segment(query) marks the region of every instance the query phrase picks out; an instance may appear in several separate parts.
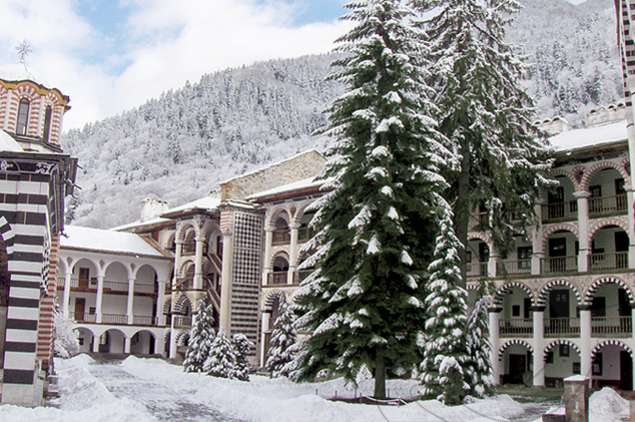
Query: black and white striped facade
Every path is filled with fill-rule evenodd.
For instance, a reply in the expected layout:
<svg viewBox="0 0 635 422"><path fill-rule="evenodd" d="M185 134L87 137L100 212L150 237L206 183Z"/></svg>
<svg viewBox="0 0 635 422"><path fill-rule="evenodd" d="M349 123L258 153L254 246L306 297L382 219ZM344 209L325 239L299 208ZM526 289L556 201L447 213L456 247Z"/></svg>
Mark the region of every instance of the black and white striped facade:
<svg viewBox="0 0 635 422"><path fill-rule="evenodd" d="M74 178L75 162L66 155L23 152L0 152L0 233L7 249L9 289L5 342L3 346L3 358L2 403L36 405L41 402L44 374L40 374L42 363L38 360L36 352L38 332L39 308L47 287L50 240L52 235L61 232L63 219L63 204L67 181Z"/></svg>

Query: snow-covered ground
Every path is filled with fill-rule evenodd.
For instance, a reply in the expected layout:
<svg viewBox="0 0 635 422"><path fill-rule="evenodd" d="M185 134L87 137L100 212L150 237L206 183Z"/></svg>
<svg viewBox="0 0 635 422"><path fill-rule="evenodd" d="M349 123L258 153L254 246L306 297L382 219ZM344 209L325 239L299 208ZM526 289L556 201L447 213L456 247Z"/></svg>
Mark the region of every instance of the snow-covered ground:
<svg viewBox="0 0 635 422"><path fill-rule="evenodd" d="M446 407L435 401L420 401L397 407L350 404L325 400L337 392L337 396L352 396L355 392L347 390L341 380L310 384L294 384L288 381L255 376L250 383L213 378L205 375L183 373L182 368L156 359L142 359L131 357L120 363L96 364L85 354L69 360L58 362L61 396L55 407L43 407L32 409L0 405L0 420L22 421L73 422L77 421L106 422L130 421L141 422L163 420L236 422L240 421L269 422L355 422L461 421L468 420L472 422L521 420L526 407L505 396L476 401L466 406ZM616 421L628 411L628 403L604 389L591 398L596 418L591 418L593 422ZM418 386L412 381L390 381L388 387L392 396L411 397ZM372 387L372 380L363 384L356 394L370 394Z"/></svg>

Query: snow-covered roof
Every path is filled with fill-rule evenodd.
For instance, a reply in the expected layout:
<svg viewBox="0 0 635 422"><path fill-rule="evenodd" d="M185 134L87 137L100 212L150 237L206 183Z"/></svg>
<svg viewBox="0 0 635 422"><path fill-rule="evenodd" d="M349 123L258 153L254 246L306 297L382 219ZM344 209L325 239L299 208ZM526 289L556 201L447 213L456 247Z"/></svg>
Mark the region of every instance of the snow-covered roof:
<svg viewBox="0 0 635 422"><path fill-rule="evenodd" d="M149 256L154 257L165 257L163 254L140 236L136 234L132 233L68 225L64 229L65 236L61 236L60 243L62 249L67 248L71 248L107 252L120 253Z"/></svg>
<svg viewBox="0 0 635 422"><path fill-rule="evenodd" d="M137 220L133 222L111 228L110 230L121 231L125 231L133 228L147 226L151 226L157 224L166 223L171 221L170 219L161 217L157 217L152 219L143 221L141 220Z"/></svg>
<svg viewBox="0 0 635 422"><path fill-rule="evenodd" d="M214 195L210 195L191 202L172 208L163 213L163 215L170 215L176 213L197 209L202 209L210 211L216 210L220 204L220 198Z"/></svg>
<svg viewBox="0 0 635 422"><path fill-rule="evenodd" d="M550 138L550 142L556 151L563 151L570 150L626 140L627 138L626 121L619 121L619 122L565 131Z"/></svg>
<svg viewBox="0 0 635 422"><path fill-rule="evenodd" d="M315 187L319 187L324 183L323 180L317 180L313 177L304 179L298 181L283 185L265 191L259 192L251 195L246 199L255 199L279 194L299 190Z"/></svg>
<svg viewBox="0 0 635 422"><path fill-rule="evenodd" d="M23 152L23 148L19 144L13 137L4 131L5 130L0 129L0 151L19 152Z"/></svg>

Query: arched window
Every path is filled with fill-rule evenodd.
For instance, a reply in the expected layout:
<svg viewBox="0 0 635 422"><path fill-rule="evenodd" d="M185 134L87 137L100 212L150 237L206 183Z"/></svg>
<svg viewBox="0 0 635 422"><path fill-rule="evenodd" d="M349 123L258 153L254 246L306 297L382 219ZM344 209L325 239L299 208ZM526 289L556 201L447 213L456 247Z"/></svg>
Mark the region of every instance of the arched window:
<svg viewBox="0 0 635 422"><path fill-rule="evenodd" d="M28 120L30 107L30 101L25 98L20 100L18 111L17 124L16 133L19 135L27 135Z"/></svg>
<svg viewBox="0 0 635 422"><path fill-rule="evenodd" d="M47 106L45 110L44 130L43 137L43 142L49 143L50 141L51 128L52 120L52 108L51 106Z"/></svg>

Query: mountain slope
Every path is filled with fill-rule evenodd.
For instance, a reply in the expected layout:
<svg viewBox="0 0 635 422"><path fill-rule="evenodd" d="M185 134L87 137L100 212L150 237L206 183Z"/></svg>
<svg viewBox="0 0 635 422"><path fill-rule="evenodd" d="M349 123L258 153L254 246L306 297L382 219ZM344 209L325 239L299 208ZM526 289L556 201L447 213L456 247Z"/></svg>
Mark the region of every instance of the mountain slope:
<svg viewBox="0 0 635 422"><path fill-rule="evenodd" d="M156 194L174 205L205 195L221 180L312 147L322 148L326 140L308 136L325 123L325 117L320 111L343 90L337 83L325 81L332 56L322 55L266 62L203 76L199 82L167 93L135 109L67 133L64 138L65 148L79 158L83 169L78 176L78 184L83 188L78 199L69 202L73 223L99 227L109 227L137 219L142 199L149 194ZM573 6L564 0L525 0L525 7L510 31L510 40L519 46L531 65L526 88L536 100L538 117L563 114L574 123L580 123L579 115L595 105L617 101L621 95L621 81L615 36L613 2L606 0L590 0L579 6Z"/></svg>

